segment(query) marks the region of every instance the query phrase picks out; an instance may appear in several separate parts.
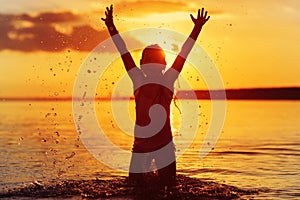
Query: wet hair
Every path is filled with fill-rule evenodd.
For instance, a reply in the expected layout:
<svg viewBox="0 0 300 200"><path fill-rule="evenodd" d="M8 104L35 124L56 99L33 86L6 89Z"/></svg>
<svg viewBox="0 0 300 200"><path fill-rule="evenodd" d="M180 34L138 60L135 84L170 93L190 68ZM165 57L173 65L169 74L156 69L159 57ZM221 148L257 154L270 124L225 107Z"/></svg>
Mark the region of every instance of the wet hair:
<svg viewBox="0 0 300 200"><path fill-rule="evenodd" d="M142 54L141 63L141 64L154 63L161 64L165 66L166 64L165 57L165 53L161 47L157 44L153 44L148 46L143 50Z"/></svg>

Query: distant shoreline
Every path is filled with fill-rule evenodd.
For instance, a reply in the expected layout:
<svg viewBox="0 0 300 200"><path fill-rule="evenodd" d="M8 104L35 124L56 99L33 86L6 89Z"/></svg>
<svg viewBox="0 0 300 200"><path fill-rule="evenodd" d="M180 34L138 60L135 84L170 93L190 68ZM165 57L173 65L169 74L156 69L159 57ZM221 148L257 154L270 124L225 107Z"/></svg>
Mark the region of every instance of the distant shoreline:
<svg viewBox="0 0 300 200"><path fill-rule="evenodd" d="M226 99L229 100L300 100L300 88L298 87L290 87L288 88L261 88L239 89L229 89L225 90L226 94ZM207 99L205 100L214 99L218 100L217 99L221 100L224 99L224 91L222 90L210 90L212 91L204 90L198 90L194 91L180 91L175 95L179 98L187 99L191 99L195 98L195 94L197 99Z"/></svg>
<svg viewBox="0 0 300 200"><path fill-rule="evenodd" d="M258 88L236 89L225 89L226 95L226 100L300 100L300 87L287 87L285 88ZM213 99L214 100L224 100L224 90L193 90L195 91L189 90L181 90L176 92L176 97L179 99L190 99L209 100ZM48 96L50 97L0 97L0 101L60 101L69 101L76 100L80 101L83 99L79 97L78 98L66 97ZM123 100L134 99L134 97L129 97L121 96L119 97L112 97L116 100ZM111 97L96 97L95 100L98 101L104 101L111 100ZM85 100L89 100L86 97Z"/></svg>

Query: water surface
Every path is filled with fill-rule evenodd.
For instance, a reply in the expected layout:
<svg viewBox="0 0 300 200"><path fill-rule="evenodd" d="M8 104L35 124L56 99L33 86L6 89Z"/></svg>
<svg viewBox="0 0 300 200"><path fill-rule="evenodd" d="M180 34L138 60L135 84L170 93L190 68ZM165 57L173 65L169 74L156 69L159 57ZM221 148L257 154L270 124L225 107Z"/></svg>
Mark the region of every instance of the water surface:
<svg viewBox="0 0 300 200"><path fill-rule="evenodd" d="M177 160L178 173L193 177L230 185L245 189L263 189L253 198L258 199L297 199L300 195L300 127L299 123L300 115L300 101L228 101L226 121L220 138L210 154L203 159L199 159L199 149L210 123L211 111L209 101L199 101L200 107L198 132L193 142L189 147ZM0 186L1 190L6 190L11 188L22 187L36 181L44 183L49 182L53 183L70 180L113 179L117 176L126 176L128 172L116 171L101 163L90 154L82 144L77 134L72 115L72 102L29 102L24 101L20 102L0 102ZM122 133L113 119L109 107L110 103L98 101L96 106L99 123L103 126L108 138L124 150L130 151L132 143L132 137ZM173 108L172 121L174 129L174 141L183 145L190 137L178 131L181 124L179 110ZM134 121L134 104L130 101L129 112ZM103 154L109 154L108 148Z"/></svg>

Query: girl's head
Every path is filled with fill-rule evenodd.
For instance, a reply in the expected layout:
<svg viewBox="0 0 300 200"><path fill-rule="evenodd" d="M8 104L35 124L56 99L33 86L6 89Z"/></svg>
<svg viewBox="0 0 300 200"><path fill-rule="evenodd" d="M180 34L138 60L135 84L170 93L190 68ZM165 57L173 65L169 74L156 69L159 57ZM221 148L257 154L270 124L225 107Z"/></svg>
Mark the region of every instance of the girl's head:
<svg viewBox="0 0 300 200"><path fill-rule="evenodd" d="M142 53L142 57L140 61L141 68L146 75L151 75L149 74L157 75L162 74L162 73L166 66L165 54L163 50L159 45L155 44L154 45L150 45L145 48Z"/></svg>

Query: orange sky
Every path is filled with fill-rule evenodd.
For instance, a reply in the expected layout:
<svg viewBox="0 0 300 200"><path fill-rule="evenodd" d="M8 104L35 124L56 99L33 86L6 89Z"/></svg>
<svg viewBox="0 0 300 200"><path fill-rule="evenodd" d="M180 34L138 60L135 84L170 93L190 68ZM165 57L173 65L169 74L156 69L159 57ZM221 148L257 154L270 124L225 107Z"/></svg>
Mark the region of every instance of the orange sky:
<svg viewBox="0 0 300 200"><path fill-rule="evenodd" d="M106 39L108 35L103 23L99 18L103 16L105 6L113 3L115 7L115 23L120 32L147 27L166 28L188 36L193 25L188 14L195 13L197 9L203 6L209 11L211 18L204 28L198 41L216 63L224 82L226 88L272 87L289 86L300 86L299 72L300 32L300 2L296 0L267 0L263 1L233 0L208 0L197 3L199 1L109 1L79 0L75 2L68 0L61 1L53 0L46 0L38 2L33 0L24 1L14 0L8 1L0 0L1 5L0 12L0 96L48 96L70 96L78 69L89 52L100 42ZM203 84L195 85L191 80L194 88L206 88ZM187 66L185 73L190 69ZM135 59L140 59L138 54ZM126 72L122 69L121 74ZM137 40L142 39L136 36Z"/></svg>

